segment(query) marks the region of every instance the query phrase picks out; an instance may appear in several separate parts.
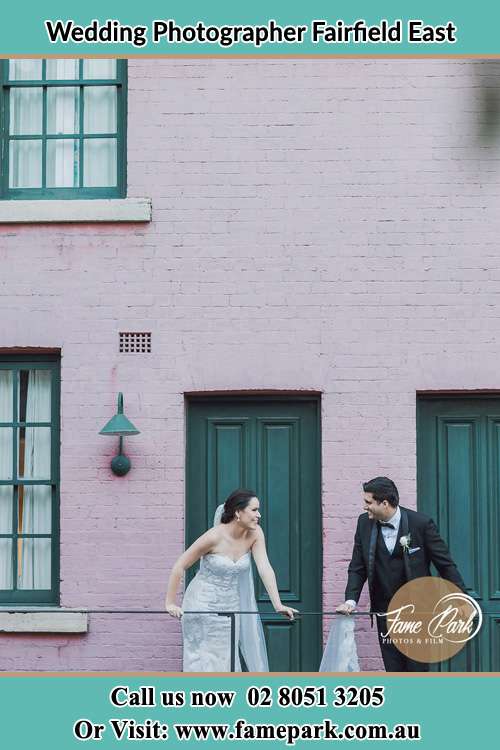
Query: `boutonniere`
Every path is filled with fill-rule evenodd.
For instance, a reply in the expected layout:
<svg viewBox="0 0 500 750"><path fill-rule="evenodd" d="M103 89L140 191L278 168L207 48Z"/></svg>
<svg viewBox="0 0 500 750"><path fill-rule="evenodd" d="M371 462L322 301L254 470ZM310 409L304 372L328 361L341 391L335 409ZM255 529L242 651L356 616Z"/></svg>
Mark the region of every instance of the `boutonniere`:
<svg viewBox="0 0 500 750"><path fill-rule="evenodd" d="M409 534L402 536L401 535L400 542L402 549L403 547L403 552L404 552L408 553L411 541L411 535L409 532Z"/></svg>

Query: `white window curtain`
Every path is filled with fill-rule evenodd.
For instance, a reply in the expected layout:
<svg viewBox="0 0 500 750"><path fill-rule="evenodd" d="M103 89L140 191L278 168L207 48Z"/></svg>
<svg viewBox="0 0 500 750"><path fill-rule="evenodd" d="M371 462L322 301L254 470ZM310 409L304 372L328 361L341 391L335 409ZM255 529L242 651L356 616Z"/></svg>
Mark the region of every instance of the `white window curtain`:
<svg viewBox="0 0 500 750"><path fill-rule="evenodd" d="M18 587L22 589L48 589L51 585L51 539L28 539L24 538L22 542L21 565L18 570ZM51 487L47 485L25 485L21 524L23 533L51 533ZM51 432L50 428L40 427L26 427L25 439L24 477L30 479L50 479ZM51 379L51 371L37 370L29 371L26 412L26 422L46 421L50 413Z"/></svg>
<svg viewBox="0 0 500 750"><path fill-rule="evenodd" d="M79 144L77 139L50 139L47 143L47 187L78 187L79 181ZM57 87L47 89L47 133L52 134L77 134L79 130L79 87Z"/></svg>
<svg viewBox="0 0 500 750"><path fill-rule="evenodd" d="M0 428L0 480L12 479L12 428ZM0 421L7 422L12 421L12 393L12 372L7 370L0 370ZM10 539L2 538L0 542L0 589L12 589L12 543ZM12 486L6 485L0 485L0 534L12 534L12 499L13 493Z"/></svg>
<svg viewBox="0 0 500 750"><path fill-rule="evenodd" d="M42 183L42 141L37 139L27 139L25 140L11 140L10 145L10 167L9 184L11 188L33 188L40 187ZM19 89L12 88L10 96L10 118L9 131L11 135L40 135L42 131L42 87Z"/></svg>

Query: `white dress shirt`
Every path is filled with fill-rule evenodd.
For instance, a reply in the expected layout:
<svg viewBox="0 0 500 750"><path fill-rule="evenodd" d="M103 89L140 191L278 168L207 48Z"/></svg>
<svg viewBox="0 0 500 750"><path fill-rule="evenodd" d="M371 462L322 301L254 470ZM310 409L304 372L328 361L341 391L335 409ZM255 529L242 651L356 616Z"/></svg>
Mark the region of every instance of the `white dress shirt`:
<svg viewBox="0 0 500 750"><path fill-rule="evenodd" d="M397 540L401 518L401 514L399 506L397 506L396 510L392 517L386 520L386 523L393 524L394 528L384 525L384 522L381 522L380 528L386 547L390 554L392 554Z"/></svg>

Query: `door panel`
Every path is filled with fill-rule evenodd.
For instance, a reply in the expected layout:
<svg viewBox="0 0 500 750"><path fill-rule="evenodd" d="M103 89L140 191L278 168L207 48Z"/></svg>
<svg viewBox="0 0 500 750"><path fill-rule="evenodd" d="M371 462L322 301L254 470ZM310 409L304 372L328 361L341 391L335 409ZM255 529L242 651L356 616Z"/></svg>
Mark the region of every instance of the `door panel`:
<svg viewBox="0 0 500 750"><path fill-rule="evenodd" d="M299 464L299 420L275 420L258 418L257 423L258 466L261 474L260 491L263 497L272 498L272 502L264 504L263 509L264 524L268 548L273 551L273 565L279 585L280 595L283 601L289 602L293 606L300 601L300 555L296 553L300 548L300 527L296 520L300 517L298 468ZM268 597L261 581L257 576L256 587L260 601Z"/></svg>
<svg viewBox="0 0 500 750"><path fill-rule="evenodd" d="M435 519L467 586L468 593L477 599L483 611L484 619L481 633L454 658L438 667L442 671L487 671L500 669L498 638L500 615L500 557L498 552L500 495L499 471L500 467L500 399L491 397L449 398L429 398L419 398L417 416L417 450L418 508Z"/></svg>
<svg viewBox="0 0 500 750"><path fill-rule="evenodd" d="M237 487L253 488L261 501L262 525L266 538L269 557L275 571L282 601L304 611L321 611L321 532L319 458L319 401L308 397L301 399L205 397L189 399L187 406L187 545L211 526L215 508ZM264 615L263 624L269 651L270 670L274 671L317 670L320 659L321 633L321 617L308 616L292 624L285 620L264 616L273 611L266 590L254 570L258 607Z"/></svg>
<svg viewBox="0 0 500 750"><path fill-rule="evenodd" d="M446 539L452 553L456 552L455 560L468 587L468 593L478 599L482 597L479 563L479 527L475 520L480 516L481 497L483 497L481 470L481 419L473 416L459 419L454 417L444 416L438 418L438 447L439 477L438 514L441 531L444 535L446 529Z"/></svg>

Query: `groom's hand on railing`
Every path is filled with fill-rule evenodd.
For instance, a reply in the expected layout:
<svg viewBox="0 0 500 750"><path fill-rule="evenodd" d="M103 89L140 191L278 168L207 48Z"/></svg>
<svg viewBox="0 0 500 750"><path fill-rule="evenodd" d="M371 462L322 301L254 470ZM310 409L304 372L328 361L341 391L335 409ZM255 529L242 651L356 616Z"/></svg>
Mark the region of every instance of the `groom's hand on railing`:
<svg viewBox="0 0 500 750"><path fill-rule="evenodd" d="M165 606L166 611L172 616L179 619L182 617L183 613L182 609L174 603L166 603Z"/></svg>
<svg viewBox="0 0 500 750"><path fill-rule="evenodd" d="M356 604L351 601L347 601L342 604L336 607L336 612L342 614L346 615L350 615L356 608Z"/></svg>
<svg viewBox="0 0 500 750"><path fill-rule="evenodd" d="M293 621L294 619L294 615L298 613L298 610L284 605L279 605L281 606L276 607L275 611L278 613L282 614L290 620Z"/></svg>

